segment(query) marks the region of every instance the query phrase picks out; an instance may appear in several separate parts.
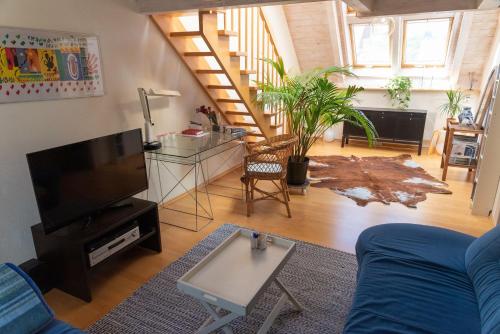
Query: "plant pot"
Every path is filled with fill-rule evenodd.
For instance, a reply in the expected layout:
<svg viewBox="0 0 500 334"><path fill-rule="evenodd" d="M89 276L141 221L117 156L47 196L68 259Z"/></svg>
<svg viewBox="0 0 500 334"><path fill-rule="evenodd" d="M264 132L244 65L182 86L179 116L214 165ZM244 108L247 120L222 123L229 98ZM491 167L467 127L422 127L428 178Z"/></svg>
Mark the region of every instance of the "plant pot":
<svg viewBox="0 0 500 334"><path fill-rule="evenodd" d="M218 125L212 125L212 131L215 132L220 132L220 126Z"/></svg>
<svg viewBox="0 0 500 334"><path fill-rule="evenodd" d="M309 162L309 158L307 156L303 162L297 162L289 159L288 163L287 174L287 183L291 185L303 185L306 181Z"/></svg>

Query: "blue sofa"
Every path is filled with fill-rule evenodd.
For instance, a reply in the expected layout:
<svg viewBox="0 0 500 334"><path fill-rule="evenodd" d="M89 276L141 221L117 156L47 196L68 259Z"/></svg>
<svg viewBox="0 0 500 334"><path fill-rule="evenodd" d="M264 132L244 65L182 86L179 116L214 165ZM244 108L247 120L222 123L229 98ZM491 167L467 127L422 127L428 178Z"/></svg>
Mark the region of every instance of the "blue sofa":
<svg viewBox="0 0 500 334"><path fill-rule="evenodd" d="M447 333L451 334L500 333L500 225L479 238L440 228L408 224L388 224L369 228L360 235L356 247L357 258L359 266L357 286L353 304L343 333Z"/></svg>
<svg viewBox="0 0 500 334"><path fill-rule="evenodd" d="M0 333L17 334L81 334L82 332L61 321L55 319L53 311L48 306L44 300L40 291L31 278L15 265L7 263L0 265Z"/></svg>

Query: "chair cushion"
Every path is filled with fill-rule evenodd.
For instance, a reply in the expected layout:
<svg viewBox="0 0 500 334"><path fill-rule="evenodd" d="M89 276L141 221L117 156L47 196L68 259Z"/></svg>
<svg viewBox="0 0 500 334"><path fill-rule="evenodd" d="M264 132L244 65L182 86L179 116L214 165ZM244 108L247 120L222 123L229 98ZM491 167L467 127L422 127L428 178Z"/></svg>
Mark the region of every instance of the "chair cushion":
<svg viewBox="0 0 500 334"><path fill-rule="evenodd" d="M282 169L281 165L278 163L274 163L263 162L259 163L250 163L247 167L247 171L251 173L281 173Z"/></svg>
<svg viewBox="0 0 500 334"><path fill-rule="evenodd" d="M479 313L473 285L465 271L464 256L468 246L474 241L472 237L442 229L410 224L387 224L368 229L361 234L356 247L359 265L358 276L358 283L351 312L344 330L345 333L447 333L454 334L467 333L481 333Z"/></svg>
<svg viewBox="0 0 500 334"><path fill-rule="evenodd" d="M500 333L500 226L497 226L473 242L468 249L466 253L465 260L467 270L474 287L478 301L483 333Z"/></svg>
<svg viewBox="0 0 500 334"><path fill-rule="evenodd" d="M32 280L21 270L13 264L2 264L0 267L0 333L18 334L35 333L52 322L54 317L53 313L45 302L41 293Z"/></svg>

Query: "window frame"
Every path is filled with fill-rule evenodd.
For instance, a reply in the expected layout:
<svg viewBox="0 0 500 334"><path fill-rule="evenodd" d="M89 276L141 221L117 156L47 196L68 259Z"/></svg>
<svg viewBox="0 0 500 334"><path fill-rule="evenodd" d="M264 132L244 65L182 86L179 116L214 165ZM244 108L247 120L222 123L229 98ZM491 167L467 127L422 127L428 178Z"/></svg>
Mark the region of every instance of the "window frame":
<svg viewBox="0 0 500 334"><path fill-rule="evenodd" d="M389 48L388 53L389 51L389 64L385 65L386 64L358 64L357 61L356 46L354 33L353 26L356 25L370 25L370 22L353 22L348 24L349 29L350 41L350 45L352 61L352 68L391 68L392 66L393 41L390 34L387 35L388 42Z"/></svg>
<svg viewBox="0 0 500 334"><path fill-rule="evenodd" d="M401 44L401 68L410 68L433 67L442 68L446 67L449 55L452 38L452 34L454 22L454 16L447 16L445 17L428 18L410 19L402 19L402 35L403 33ZM448 18L449 22L447 37L447 41L445 55L444 60L442 64L407 64L405 58L405 52L407 44L407 22L424 21L442 20Z"/></svg>

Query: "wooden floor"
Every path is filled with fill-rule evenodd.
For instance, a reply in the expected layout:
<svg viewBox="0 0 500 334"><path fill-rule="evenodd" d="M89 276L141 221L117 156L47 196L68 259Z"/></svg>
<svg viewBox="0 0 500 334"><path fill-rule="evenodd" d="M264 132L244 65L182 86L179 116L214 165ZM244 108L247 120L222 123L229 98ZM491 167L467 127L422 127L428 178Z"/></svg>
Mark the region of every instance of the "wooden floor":
<svg viewBox="0 0 500 334"><path fill-rule="evenodd" d="M417 209L411 209L399 204L386 205L375 203L370 204L366 207L358 207L353 200L338 195L327 189L310 188L307 196L293 195L291 205L293 218L287 218L285 208L277 203L264 201L256 204L255 213L248 219L245 214L245 206L242 201L218 196L212 196L212 203L216 220L199 232L191 232L180 228L162 225L163 252L159 254L137 249L101 268L93 275L93 303L86 303L55 289L46 294L47 299L59 318L81 328L85 328L97 320L163 268L181 256L203 238L222 224L230 223L277 234L353 253L357 236L366 228L374 225L390 223L409 223L439 226L477 236L492 228L493 224L489 218L472 216L469 209L471 186L470 177L464 169L450 168L447 181L454 195L442 195L430 194L425 202L420 203ZM400 149L370 149L352 144L342 150L337 143L319 143L313 149L310 155L333 155L338 154L364 156L374 155L381 156L394 156L404 151ZM440 157L423 155L419 158L413 151L409 151L420 164L432 175L440 177ZM230 174L217 181L220 184L239 186L238 175ZM162 220L180 220L185 218L173 217L162 209L161 214ZM180 200L177 205L187 207L192 204L187 197ZM242 195L239 191L217 188L229 195Z"/></svg>

